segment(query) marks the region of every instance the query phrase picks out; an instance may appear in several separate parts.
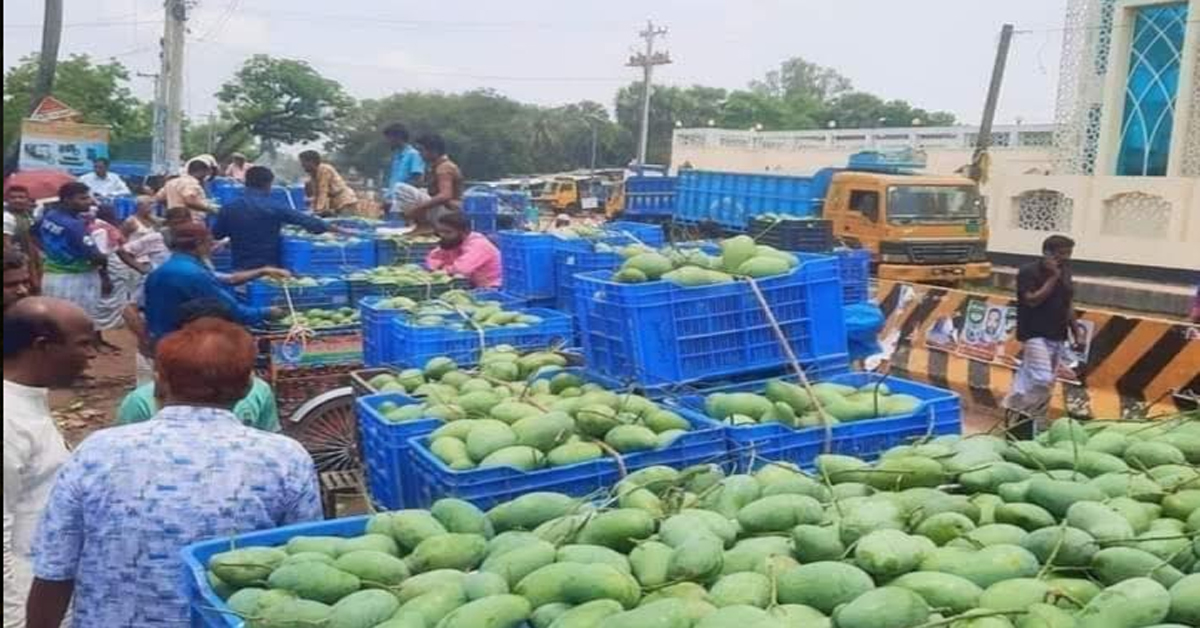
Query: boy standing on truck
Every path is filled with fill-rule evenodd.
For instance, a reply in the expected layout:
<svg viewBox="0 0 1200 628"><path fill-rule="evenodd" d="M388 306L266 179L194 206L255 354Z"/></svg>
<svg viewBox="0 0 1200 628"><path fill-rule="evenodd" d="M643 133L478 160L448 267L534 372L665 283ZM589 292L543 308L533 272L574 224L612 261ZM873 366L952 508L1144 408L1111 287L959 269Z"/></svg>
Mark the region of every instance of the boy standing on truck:
<svg viewBox="0 0 1200 628"><path fill-rule="evenodd" d="M1046 427L1048 410L1057 376L1058 366L1066 354L1069 338L1077 345L1084 341L1084 333L1075 318L1073 303L1073 284L1069 264L1075 242L1062 235L1052 235L1044 240L1042 247L1043 258L1019 268L1017 279L1017 337L1023 344L1023 356L1010 393L1003 402L1006 409L1024 414L1033 420L1037 428Z"/></svg>

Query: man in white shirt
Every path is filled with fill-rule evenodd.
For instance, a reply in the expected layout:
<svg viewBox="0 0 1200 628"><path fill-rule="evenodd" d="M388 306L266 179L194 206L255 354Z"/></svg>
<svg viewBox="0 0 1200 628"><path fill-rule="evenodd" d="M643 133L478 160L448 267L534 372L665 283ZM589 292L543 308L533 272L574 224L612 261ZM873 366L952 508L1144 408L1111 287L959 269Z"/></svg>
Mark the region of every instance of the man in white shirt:
<svg viewBox="0 0 1200 628"><path fill-rule="evenodd" d="M129 196L131 192L123 180L118 176L109 172L109 161L105 158L96 158L93 163L93 172L82 175L77 179L82 183L86 184L93 196L102 199L111 199L118 196Z"/></svg>
<svg viewBox="0 0 1200 628"><path fill-rule="evenodd" d="M21 628L25 626L25 603L32 581L30 557L32 540L59 468L69 457L64 441L52 418L48 402L49 388L68 386L85 371L94 354L92 322L82 309L66 301L44 297L26 297L5 311L3 334L3 503L3 628Z"/></svg>

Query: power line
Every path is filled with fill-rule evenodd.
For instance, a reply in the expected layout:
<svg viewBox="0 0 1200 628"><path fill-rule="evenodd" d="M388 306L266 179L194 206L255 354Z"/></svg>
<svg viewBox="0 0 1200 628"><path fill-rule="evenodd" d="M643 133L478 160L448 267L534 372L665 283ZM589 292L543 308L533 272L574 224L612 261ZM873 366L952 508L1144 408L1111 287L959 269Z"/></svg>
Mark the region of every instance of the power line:
<svg viewBox="0 0 1200 628"><path fill-rule="evenodd" d="M199 37L196 41L206 41L219 30L224 27L237 9L240 0L230 0L223 11L206 31L204 34Z"/></svg>
<svg viewBox="0 0 1200 628"><path fill-rule="evenodd" d="M490 21L428 20L392 18L373 16L287 11L262 11L246 8L241 13L263 16L275 20L299 20L319 22L337 21L357 23L367 26L415 29L423 28L447 30L480 31L524 30L587 31L594 31L604 28L613 29L625 27L624 23L590 21L583 24L572 24L555 21L548 22L536 21Z"/></svg>
<svg viewBox="0 0 1200 628"><path fill-rule="evenodd" d="M122 20L117 20L81 22L63 24L63 29L76 28L102 28L145 25L159 25L163 24L163 20L120 19ZM42 23L6 23L2 25L5 30L14 29L42 29Z"/></svg>
<svg viewBox="0 0 1200 628"><path fill-rule="evenodd" d="M627 83L628 79L623 77L571 76L528 76L481 74L464 71L446 70L425 70L324 59L320 59L318 64L376 70L394 73L430 76L516 82L566 82ZM263 51L254 47L208 41L196 41L197 44L209 46L219 46L224 49L231 48L253 53ZM268 53L274 56L288 57L288 55L279 55Z"/></svg>

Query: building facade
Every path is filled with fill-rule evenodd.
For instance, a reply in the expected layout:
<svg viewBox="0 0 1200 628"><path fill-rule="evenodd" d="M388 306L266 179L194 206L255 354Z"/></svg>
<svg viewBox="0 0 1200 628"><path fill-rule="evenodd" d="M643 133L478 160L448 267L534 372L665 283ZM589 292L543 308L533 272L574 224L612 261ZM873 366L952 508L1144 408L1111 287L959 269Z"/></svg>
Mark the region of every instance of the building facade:
<svg viewBox="0 0 1200 628"><path fill-rule="evenodd" d="M1076 257L1089 261L1142 268L1151 277L1157 268L1200 273L1200 0L1070 0L1063 33L1064 43L1055 124L999 126L994 130L988 177L982 189L988 201L991 252L1003 255L1038 255L1041 240L1051 233L1067 234L1077 241ZM682 128L675 133L672 162L703 169L810 174L823 167L843 164L854 151L912 146L926 150L930 173L954 173L970 162L977 131L969 127L947 127L786 132L757 132Z"/></svg>

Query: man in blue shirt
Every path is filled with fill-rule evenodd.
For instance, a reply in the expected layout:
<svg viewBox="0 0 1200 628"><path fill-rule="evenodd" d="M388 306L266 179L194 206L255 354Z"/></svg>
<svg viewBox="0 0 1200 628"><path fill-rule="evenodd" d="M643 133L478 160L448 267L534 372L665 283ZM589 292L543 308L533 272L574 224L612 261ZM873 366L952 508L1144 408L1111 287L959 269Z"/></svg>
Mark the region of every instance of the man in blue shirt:
<svg viewBox="0 0 1200 628"><path fill-rule="evenodd" d="M70 182L59 187L59 204L48 209L32 230L44 257L43 295L62 299L78 305L95 320L100 297L111 292L112 287L107 270L106 256L98 250L90 235L83 214L91 208L93 201L88 187L84 183Z"/></svg>
<svg viewBox="0 0 1200 628"><path fill-rule="evenodd" d="M282 318L285 314L282 309L274 307L249 307L239 302L227 286L269 276L289 276L288 272L269 267L235 274L222 282L205 263L213 244L212 236L205 225L192 223L173 229L170 245L172 257L147 277L145 288L145 313L147 332L152 344L181 327L185 312L184 304L202 299L216 301L229 310L236 322L249 326L260 325L266 321Z"/></svg>
<svg viewBox="0 0 1200 628"><path fill-rule="evenodd" d="M281 230L284 224L297 225L312 233L320 234L328 231L341 232L338 228L313 215L298 211L271 199L271 189L274 179L273 171L262 166L253 166L246 170L244 196L222 208L218 214L213 234L216 239L230 238L232 266L235 270L247 270L265 267L277 267L281 265L282 255L282 241Z"/></svg>
<svg viewBox="0 0 1200 628"><path fill-rule="evenodd" d="M419 188L422 187L426 166L420 154L409 142L409 132L403 124L393 123L384 129L383 134L393 152L389 176L385 190L385 197L390 199L394 193L397 185L402 184L408 184Z"/></svg>

